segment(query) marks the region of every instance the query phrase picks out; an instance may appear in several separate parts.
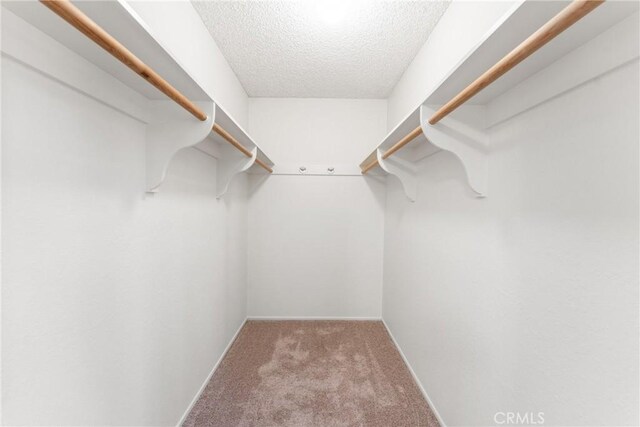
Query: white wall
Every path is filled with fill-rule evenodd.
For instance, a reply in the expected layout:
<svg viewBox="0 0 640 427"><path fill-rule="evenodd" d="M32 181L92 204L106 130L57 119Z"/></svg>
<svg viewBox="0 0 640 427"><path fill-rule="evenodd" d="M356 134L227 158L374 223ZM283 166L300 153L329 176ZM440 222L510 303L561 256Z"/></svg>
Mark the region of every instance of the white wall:
<svg viewBox="0 0 640 427"><path fill-rule="evenodd" d="M413 110L424 102L429 93L438 86L440 82L457 63L477 44L479 39L491 29L501 17L519 1L471 1L453 0L445 12L427 41L421 49L394 88L388 99L388 117L387 124L388 130L392 129Z"/></svg>
<svg viewBox="0 0 640 427"><path fill-rule="evenodd" d="M3 133L2 126L2 117L1 115L2 103L0 103L0 384L2 383L2 353L3 355L2 346L3 342L2 329L2 309L3 305L2 300L2 279L3 275L2 262L2 223L3 223L2 216L2 187L1 183L3 158L2 157L2 150L1 137ZM0 424L2 424L3 414L3 389L1 385L0 386ZM2 75L3 74L2 67L2 57L0 54L0 101L2 101ZM3 8L0 6L0 22L2 22ZM2 31L0 31L0 46L2 46Z"/></svg>
<svg viewBox="0 0 640 427"><path fill-rule="evenodd" d="M3 425L176 425L246 315L246 214L247 180L241 177L223 200L216 200L216 160L192 148L180 152L170 166L168 178L157 196L145 197L145 124L48 76L25 65L3 55L2 70L2 255L2 371ZM91 78L126 93L122 84L96 69ZM66 63L59 61L47 65L61 69ZM131 100L145 101L130 90Z"/></svg>
<svg viewBox="0 0 640 427"><path fill-rule="evenodd" d="M189 0L175 0L173 1L128 1L128 3L150 28L153 34L216 102L244 128L247 123L247 106L248 98L246 92Z"/></svg>
<svg viewBox="0 0 640 427"><path fill-rule="evenodd" d="M249 203L249 273L248 312L250 316L381 317L382 260L385 185L359 176L276 176L255 185ZM359 165L364 153L371 150L384 136L386 119L386 101L379 100L301 99L260 99L250 99L249 116L249 131L260 143L278 165L341 164Z"/></svg>
<svg viewBox="0 0 640 427"><path fill-rule="evenodd" d="M544 413L545 425L638 425L638 214L639 68L637 59L490 129L489 197L476 200L467 185L464 169L454 155L442 152L426 159L421 166L418 201L409 204L396 181L389 179L385 229L384 295L383 316L447 426L493 425L496 412ZM616 40L617 44L633 41L627 37Z"/></svg>

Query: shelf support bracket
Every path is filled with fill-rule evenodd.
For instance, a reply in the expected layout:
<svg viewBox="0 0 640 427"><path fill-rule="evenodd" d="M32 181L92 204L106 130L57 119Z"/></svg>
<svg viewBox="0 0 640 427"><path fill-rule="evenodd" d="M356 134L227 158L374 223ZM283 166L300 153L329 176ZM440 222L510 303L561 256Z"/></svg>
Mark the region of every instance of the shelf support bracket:
<svg viewBox="0 0 640 427"><path fill-rule="evenodd" d="M246 157L243 153L232 147L224 147L222 156L218 159L217 170L217 199L222 198L228 191L231 182L236 175L246 171L256 162L258 151L257 147L251 148L251 157Z"/></svg>
<svg viewBox="0 0 640 427"><path fill-rule="evenodd" d="M203 141L211 131L215 118L215 105L213 101L195 102L207 115L207 120L199 121L188 115L172 101L161 100L149 101L153 112L151 121L147 124L146 133L146 192L151 193L158 192L160 186L165 180L169 165L177 152L185 148L192 147Z"/></svg>
<svg viewBox="0 0 640 427"><path fill-rule="evenodd" d="M383 159L383 150L377 148L376 155L380 168L390 175L392 175L397 178L400 182L407 198L412 202L415 202L417 198L417 171L414 163L403 159L399 156L391 156L386 159Z"/></svg>
<svg viewBox="0 0 640 427"><path fill-rule="evenodd" d="M435 113L435 109L423 104L420 108L420 123L428 142L440 149L453 153L461 162L466 172L468 184L478 197L486 197L487 193L488 169L487 134L478 127L455 118L456 115L451 115L434 125L428 123L429 118ZM472 115L477 118L479 112L476 108ZM464 106L459 111L464 114Z"/></svg>

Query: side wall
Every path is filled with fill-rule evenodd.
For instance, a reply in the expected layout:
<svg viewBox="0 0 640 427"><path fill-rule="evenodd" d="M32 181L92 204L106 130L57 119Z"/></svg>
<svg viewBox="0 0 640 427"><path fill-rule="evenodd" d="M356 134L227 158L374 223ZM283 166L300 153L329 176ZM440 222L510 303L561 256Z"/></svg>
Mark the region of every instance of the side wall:
<svg viewBox="0 0 640 427"><path fill-rule="evenodd" d="M423 102L427 96L440 82L447 74L477 43L482 36L491 30L496 23L505 13L519 2L515 1L469 1L453 0L441 18L436 27L392 91L388 99L388 111L387 124L388 130L392 129L412 111Z"/></svg>
<svg viewBox="0 0 640 427"><path fill-rule="evenodd" d="M180 63L212 98L244 128L247 124L248 96L238 79L189 0L178 0L176 1L127 1L137 14L147 23L154 35L163 45Z"/></svg>
<svg viewBox="0 0 640 427"><path fill-rule="evenodd" d="M490 129L489 197L476 200L466 184L465 172L456 157L443 151L422 161L418 200L414 205L407 202L397 182L389 179L385 229L384 295L383 316L446 425L493 425L504 420L508 411L536 417L541 412L546 425L638 425L638 143L640 139L638 95L639 66L637 59L593 80L551 99ZM616 44L631 42L633 37L617 39Z"/></svg>
<svg viewBox="0 0 640 427"><path fill-rule="evenodd" d="M263 182L254 183L249 204L249 275L248 316L301 317L381 317L382 261L385 189L383 183L358 176L275 176ZM363 152L370 151L385 134L386 102L381 100L307 99L250 99L249 132L262 143L277 165L341 164L358 165Z"/></svg>
<svg viewBox="0 0 640 427"><path fill-rule="evenodd" d="M246 244L247 182L241 178L224 200L216 200L216 159L190 148L178 154L158 195L145 196L145 124L10 58L2 56L2 191L3 195L2 214L2 367L3 425L176 425L246 316ZM239 83L220 66L193 64L192 74L216 77L201 84L221 95L238 116L246 115L246 94L240 90L217 91L216 87L239 88ZM97 69L94 76L135 99L137 95ZM189 9L178 22L193 29L202 24L200 20L185 21ZM188 3L179 3L170 7L193 7ZM200 56L207 57L211 53L201 49Z"/></svg>

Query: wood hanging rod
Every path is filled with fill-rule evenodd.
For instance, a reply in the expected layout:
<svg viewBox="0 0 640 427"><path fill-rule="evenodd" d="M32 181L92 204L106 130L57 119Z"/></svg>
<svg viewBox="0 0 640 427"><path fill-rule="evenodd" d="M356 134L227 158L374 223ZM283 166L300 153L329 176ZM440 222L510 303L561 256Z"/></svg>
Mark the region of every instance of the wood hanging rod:
<svg viewBox="0 0 640 427"><path fill-rule="evenodd" d="M606 0L574 0L565 8L479 77L433 114L428 121L429 125L434 125L478 93L539 49L604 2ZM423 132L420 125L383 153L383 159L385 159L406 145L412 140ZM366 174L369 170L378 165L378 160L374 159L362 168L362 174Z"/></svg>
<svg viewBox="0 0 640 427"><path fill-rule="evenodd" d="M252 157L252 152L245 147L223 128L215 123L212 130L215 132L241 152L248 157ZM270 173L274 170L261 160L256 158L255 162L264 169Z"/></svg>
<svg viewBox="0 0 640 427"><path fill-rule="evenodd" d="M428 120L429 124L434 125L478 93L550 41L604 2L604 0L575 0L565 8L489 69L437 111Z"/></svg>
<svg viewBox="0 0 640 427"><path fill-rule="evenodd" d="M207 114L171 85L114 38L81 11L68 0L39 0L43 4L93 41L121 62L146 80L198 119L202 121L207 120Z"/></svg>
<svg viewBox="0 0 640 427"><path fill-rule="evenodd" d="M418 136L423 133L422 127L419 126L413 130L396 143L383 153L382 157L384 160L402 148ZM378 165L378 159L376 158L368 164L362 168L362 174L366 174L369 170Z"/></svg>

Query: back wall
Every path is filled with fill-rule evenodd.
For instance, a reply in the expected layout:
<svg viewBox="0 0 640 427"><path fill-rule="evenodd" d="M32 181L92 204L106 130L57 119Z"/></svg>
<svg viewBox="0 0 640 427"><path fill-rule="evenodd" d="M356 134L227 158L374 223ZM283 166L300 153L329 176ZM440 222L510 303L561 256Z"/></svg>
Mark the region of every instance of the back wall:
<svg viewBox="0 0 640 427"><path fill-rule="evenodd" d="M357 176L323 176L275 175L264 181L256 181L252 184L248 216L249 251L248 256L248 316L301 317L381 317L382 266L385 188L382 183ZM381 140L385 132L387 104L385 100L316 99L278 99L258 98L249 101L249 131L261 144L277 165L342 164L359 165L364 154Z"/></svg>

